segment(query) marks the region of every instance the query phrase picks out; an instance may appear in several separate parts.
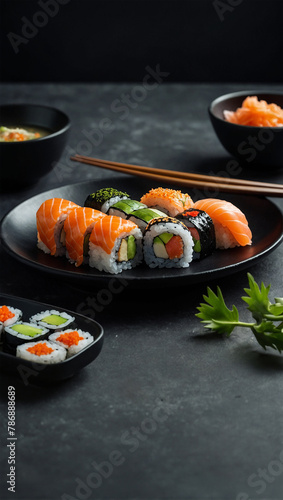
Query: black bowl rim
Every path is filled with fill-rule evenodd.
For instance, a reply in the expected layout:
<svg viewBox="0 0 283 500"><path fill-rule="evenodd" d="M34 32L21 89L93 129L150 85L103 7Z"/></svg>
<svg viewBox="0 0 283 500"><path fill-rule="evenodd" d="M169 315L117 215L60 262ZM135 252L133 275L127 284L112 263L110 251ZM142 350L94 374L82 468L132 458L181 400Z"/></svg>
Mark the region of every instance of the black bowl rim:
<svg viewBox="0 0 283 500"><path fill-rule="evenodd" d="M7 108L28 107L48 109L54 111L63 117L66 121L66 125L55 132L53 132L44 137L36 139L32 139L28 141L29 144L34 142L38 143L44 141L49 140L54 137L58 136L66 132L70 129L71 125L71 121L68 115L64 112L59 109L52 106L45 105L33 103L32 104L28 103L10 103L6 104L0 104L0 113L2 108ZM1 148L3 144L7 145L4 147L12 147L16 144L19 146L27 143L27 141L19 142L1 142Z"/></svg>
<svg viewBox="0 0 283 500"><path fill-rule="evenodd" d="M257 96L263 94L273 96L278 96L283 97L283 92L263 90L249 90L245 91L239 91L226 94L218 97L212 101L208 107L208 111L210 116L214 119L220 122L224 122L227 126L246 129L253 130L251 129L260 130L273 130L279 131L279 130L283 131L283 127L271 127L273 126L266 127L262 127L242 125L229 122L223 118L220 118L214 114L213 108L219 103L232 98L244 96L257 95Z"/></svg>

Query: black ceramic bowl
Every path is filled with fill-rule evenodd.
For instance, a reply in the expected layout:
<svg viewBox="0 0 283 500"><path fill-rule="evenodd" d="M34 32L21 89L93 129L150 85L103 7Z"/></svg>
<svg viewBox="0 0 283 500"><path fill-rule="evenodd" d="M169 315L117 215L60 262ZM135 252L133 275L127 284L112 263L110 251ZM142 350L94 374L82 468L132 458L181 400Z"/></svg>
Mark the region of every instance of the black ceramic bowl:
<svg viewBox="0 0 283 500"><path fill-rule="evenodd" d="M70 127L70 121L67 115L60 110L50 107L40 105L22 104L10 104L0 106L0 126L17 127L21 128L30 127L38 128L47 130L49 135L37 139L18 142L0 142L0 181L1 191L7 185L24 186L35 183L43 176L49 172L54 166L55 162L59 160L65 147Z"/></svg>
<svg viewBox="0 0 283 500"><path fill-rule="evenodd" d="M241 165L250 168L279 168L283 167L283 127L253 127L234 124L225 120L223 114L224 110L234 111L241 106L244 99L248 96L257 96L259 100L264 100L268 103L274 103L283 108L283 93L261 92L253 90L231 93L219 97L212 102L208 109L210 118L215 131L218 138L224 147L230 154L236 158Z"/></svg>

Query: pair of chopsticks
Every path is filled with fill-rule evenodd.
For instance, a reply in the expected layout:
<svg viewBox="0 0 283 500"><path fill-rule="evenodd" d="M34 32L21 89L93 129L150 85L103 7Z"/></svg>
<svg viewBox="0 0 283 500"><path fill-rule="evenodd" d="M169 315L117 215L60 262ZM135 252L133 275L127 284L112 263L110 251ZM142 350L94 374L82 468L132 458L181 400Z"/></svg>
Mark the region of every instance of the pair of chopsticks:
<svg viewBox="0 0 283 500"><path fill-rule="evenodd" d="M212 189L220 192L224 192L240 194L248 194L260 196L279 197L283 197L283 185L263 182L240 179L235 179L192 173L153 168L110 161L94 158L76 154L77 155L71 157L71 160L110 170L143 177L162 183L169 183L188 188Z"/></svg>

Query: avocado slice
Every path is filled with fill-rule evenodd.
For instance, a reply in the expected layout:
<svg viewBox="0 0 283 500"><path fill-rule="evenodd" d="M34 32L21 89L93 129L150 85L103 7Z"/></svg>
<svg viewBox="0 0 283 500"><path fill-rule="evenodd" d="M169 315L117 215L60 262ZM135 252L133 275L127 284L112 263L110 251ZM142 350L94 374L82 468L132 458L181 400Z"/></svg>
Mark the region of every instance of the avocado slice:
<svg viewBox="0 0 283 500"><path fill-rule="evenodd" d="M134 236L132 235L131 234L128 238L127 245L127 256L128 260L130 260L134 258L136 254L136 241Z"/></svg>
<svg viewBox="0 0 283 500"><path fill-rule="evenodd" d="M142 208L144 209L139 209L132 212L131 215L131 216L135 216L137 218L147 223L151 221L152 219L157 218L164 217L167 215L157 210L153 210L149 208Z"/></svg>
<svg viewBox="0 0 283 500"><path fill-rule="evenodd" d="M126 199L118 202L111 206L112 210L113 208L115 209L116 208L122 211L127 215L131 213L132 211L144 208L146 208L146 205L139 202L135 200L126 200Z"/></svg>
<svg viewBox="0 0 283 500"><path fill-rule="evenodd" d="M159 235L159 237L164 243L164 244L168 243L173 236L173 234L171 233L163 233Z"/></svg>
<svg viewBox="0 0 283 500"><path fill-rule="evenodd" d="M201 245L200 240L196 240L194 239L195 244L194 247L194 251L199 253L200 251L201 253Z"/></svg>
<svg viewBox="0 0 283 500"><path fill-rule="evenodd" d="M159 258L168 259L169 257L167 252L163 241L158 236L154 238L153 243L153 249L156 256L157 257Z"/></svg>

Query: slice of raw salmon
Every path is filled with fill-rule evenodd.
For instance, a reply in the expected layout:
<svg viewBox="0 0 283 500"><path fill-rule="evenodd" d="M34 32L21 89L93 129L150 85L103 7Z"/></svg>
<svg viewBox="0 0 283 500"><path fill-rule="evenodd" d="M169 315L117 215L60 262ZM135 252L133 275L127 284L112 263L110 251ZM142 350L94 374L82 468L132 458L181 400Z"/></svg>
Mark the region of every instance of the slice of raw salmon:
<svg viewBox="0 0 283 500"><path fill-rule="evenodd" d="M106 217L106 214L88 207L78 207L69 212L64 223L65 239L66 248L70 260L74 262L76 266L80 266L83 262L83 254L84 238L86 234L100 218Z"/></svg>
<svg viewBox="0 0 283 500"><path fill-rule="evenodd" d="M36 218L38 235L38 240L44 244L53 256L55 254L57 249L56 240L56 232L57 226L60 222L62 220L62 216L67 215L70 210L80 206L70 201L59 198L53 198L45 201L39 208L36 214Z"/></svg>
<svg viewBox="0 0 283 500"><path fill-rule="evenodd" d="M98 220L93 229L90 236L90 242L100 247L108 254L110 254L115 244L116 239L122 235L129 233L134 229L138 227L136 224L131 221L123 219L119 217L115 216L108 216Z"/></svg>

